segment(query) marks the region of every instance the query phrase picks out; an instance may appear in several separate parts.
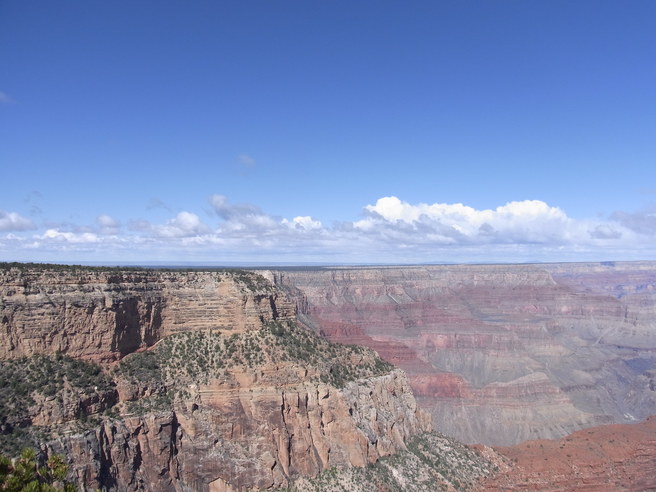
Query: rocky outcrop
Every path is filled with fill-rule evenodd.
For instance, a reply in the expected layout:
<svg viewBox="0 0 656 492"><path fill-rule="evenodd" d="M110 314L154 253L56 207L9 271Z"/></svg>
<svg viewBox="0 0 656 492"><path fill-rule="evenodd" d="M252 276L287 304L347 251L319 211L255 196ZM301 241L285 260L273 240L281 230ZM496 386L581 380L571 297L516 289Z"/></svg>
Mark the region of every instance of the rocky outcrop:
<svg viewBox="0 0 656 492"><path fill-rule="evenodd" d="M86 269L50 269L46 268L0 270L0 358L12 358L39 353L61 353L75 357L105 361L116 360L127 354L152 345L165 336L182 330L219 329L237 332L259 328L264 320L293 318L295 307L258 275L246 272L172 272L141 270L109 271Z"/></svg>
<svg viewBox="0 0 656 492"><path fill-rule="evenodd" d="M397 370L389 374L350 383L343 389L320 383L302 383L281 387L257 384L252 375L242 373L237 388L214 381L197 389L188 400L178 402L172 410L104 420L100 426L85 433L62 437L48 444L48 451L74 457L73 472L77 482L84 489L93 490L99 486L121 490L224 490L263 489L288 486L292 478L311 477L332 467L363 466L406 448L405 443L411 436L431 429L429 417L418 409L403 373Z"/></svg>
<svg viewBox="0 0 656 492"><path fill-rule="evenodd" d="M413 436L408 442L406 449L389 456L380 459L376 463L365 468L358 467L332 468L313 478L302 477L294 481L289 492L315 492L338 491L361 492L394 492L401 491L424 492L448 492L470 490L477 485L481 478L499 471L498 463L507 468L506 459L496 453L492 449L480 446L474 449L446 436L433 432Z"/></svg>
<svg viewBox="0 0 656 492"><path fill-rule="evenodd" d="M367 345L407 372L419 404L431 412L436 429L466 442L505 445L537 438L556 438L585 427L614 422L636 422L656 412L656 263L627 263L530 265L475 265L341 268L277 271L270 274L275 283L296 297L301 321L334 341Z"/></svg>

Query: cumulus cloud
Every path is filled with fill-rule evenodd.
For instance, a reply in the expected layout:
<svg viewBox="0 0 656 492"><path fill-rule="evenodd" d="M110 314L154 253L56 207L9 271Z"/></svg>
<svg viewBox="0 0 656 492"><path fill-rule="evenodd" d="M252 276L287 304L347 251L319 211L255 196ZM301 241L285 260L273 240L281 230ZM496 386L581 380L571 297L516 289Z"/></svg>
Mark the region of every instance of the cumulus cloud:
<svg viewBox="0 0 656 492"><path fill-rule="evenodd" d="M216 215L223 220L217 232L225 238L229 237L235 239L242 237L261 244L265 241L270 245L275 243L282 244L287 243L292 244L294 236L306 243L310 238L309 231L320 235L324 229L322 223L309 216L297 216L290 220L268 214L255 205L242 203L236 204L230 204L225 196L216 194L211 196L209 200Z"/></svg>
<svg viewBox="0 0 656 492"><path fill-rule="evenodd" d="M570 220L562 210L537 200L517 201L508 203L495 209L478 210L460 203L454 204L437 203L433 204L410 204L393 196L381 198L374 204L365 206L365 218L354 223L355 228L368 233L394 234L405 236L408 242L435 242L443 244L467 243L514 242L539 243L557 241Z"/></svg>
<svg viewBox="0 0 656 492"><path fill-rule="evenodd" d="M0 231L23 231L36 229L36 227L32 221L15 212L8 212L0 209Z"/></svg>
<svg viewBox="0 0 656 492"><path fill-rule="evenodd" d="M322 228L322 222L314 220L311 216L297 216L290 222L283 218L283 223L291 226L297 229L304 230L318 230Z"/></svg>
<svg viewBox="0 0 656 492"><path fill-rule="evenodd" d="M155 226L153 229L158 236L163 237L171 237L175 238L186 237L202 234L208 232L209 230L208 226L201 222L200 218L196 214L184 211L182 211L163 225Z"/></svg>

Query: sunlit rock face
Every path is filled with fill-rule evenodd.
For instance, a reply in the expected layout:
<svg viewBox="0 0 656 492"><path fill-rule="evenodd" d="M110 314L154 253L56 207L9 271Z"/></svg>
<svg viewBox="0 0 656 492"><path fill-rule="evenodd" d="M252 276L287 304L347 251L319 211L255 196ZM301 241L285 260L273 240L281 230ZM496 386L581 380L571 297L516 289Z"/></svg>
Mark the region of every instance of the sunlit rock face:
<svg viewBox="0 0 656 492"><path fill-rule="evenodd" d="M187 400L178 400L172 408L103 420L100 425L83 434L63 435L47 444L49 450L74 457L72 470L76 482L86 490L96 490L99 486L120 490L223 490L228 491L268 489L274 487L287 487L293 478L314 476L333 467L363 466L404 449L406 440L416 434L430 430L429 416L418 409L402 370L396 370L391 373L347 384L344 388L308 381L296 371L289 372L285 384L271 384L266 376L259 381L252 372L244 371L230 385L215 379L198 387ZM282 367L271 367L271 372L285 372Z"/></svg>
<svg viewBox="0 0 656 492"><path fill-rule="evenodd" d="M431 412L436 429L466 442L506 445L537 438L556 438L590 425L639 421L656 412L656 264L650 262L529 265L484 265L342 268L271 272L272 279L296 298L301 320L334 341L367 345L407 372L419 404Z"/></svg>
<svg viewBox="0 0 656 492"><path fill-rule="evenodd" d="M188 272L99 270L46 266L0 269L0 317L3 336L0 340L0 451L31 445L45 455L63 453L70 468L69 478L81 490L239 491L289 487L300 478L310 478L334 468L363 467L406 449L409 439L432 430L430 415L418 407L405 373L385 362L370 349L332 343L296 323L294 302L259 274L240 271Z"/></svg>
<svg viewBox="0 0 656 492"><path fill-rule="evenodd" d="M116 360L129 353L152 345L165 336L178 332L212 328L238 332L259 328L263 320L288 318L294 314L294 307L265 281L257 283L257 277L226 272L104 271L63 269L41 269L0 271L0 332L4 338L0 346L0 358L12 358L39 353L62 353L73 357L105 361Z"/></svg>

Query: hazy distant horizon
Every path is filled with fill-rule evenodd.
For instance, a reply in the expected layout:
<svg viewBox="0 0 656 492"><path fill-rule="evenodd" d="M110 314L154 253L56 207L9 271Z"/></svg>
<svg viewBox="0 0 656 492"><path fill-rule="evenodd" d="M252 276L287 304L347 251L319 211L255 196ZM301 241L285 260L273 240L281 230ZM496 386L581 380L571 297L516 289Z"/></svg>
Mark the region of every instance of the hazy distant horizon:
<svg viewBox="0 0 656 492"><path fill-rule="evenodd" d="M418 263L379 263L359 264L337 263L332 264L320 263L267 263L240 263L166 262L128 262L122 263L118 262L83 262L65 261L60 263L40 262L16 262L20 263L33 263L41 265L60 265L90 267L165 269L191 269L195 270L212 269L251 269L256 270L279 269L283 270L308 269L356 269L360 268L373 269L425 267L438 266L454 266L497 265L502 266L537 265L599 264L603 266L614 267L618 265L656 263L656 260L631 260L625 261L603 260L599 261L542 262L538 261L530 262L467 262L456 263L452 262Z"/></svg>

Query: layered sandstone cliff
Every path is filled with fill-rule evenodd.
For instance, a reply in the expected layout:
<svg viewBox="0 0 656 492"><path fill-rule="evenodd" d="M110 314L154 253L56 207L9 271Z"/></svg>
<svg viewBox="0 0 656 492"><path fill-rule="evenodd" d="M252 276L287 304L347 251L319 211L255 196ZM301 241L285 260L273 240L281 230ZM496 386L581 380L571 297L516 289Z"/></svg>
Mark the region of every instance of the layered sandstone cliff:
<svg viewBox="0 0 656 492"><path fill-rule="evenodd" d="M294 479L313 476L332 467L364 466L405 448L405 441L414 435L431 427L417 408L404 376L399 371L369 379L364 384L353 382L342 390L322 383L300 383L282 388L246 384L228 390L215 381L201 389L193 400L179 400L171 408L134 415L127 413L120 418L103 420L99 426L86 432L57 438L47 444L49 451L74 456L73 471L78 483L91 490L100 485L121 490L233 490L287 487Z"/></svg>
<svg viewBox="0 0 656 492"><path fill-rule="evenodd" d="M260 277L246 272L178 272L174 271L77 269L15 268L0 270L0 358L12 358L39 353L57 353L101 361L117 360L128 353L150 346L165 336L181 331L209 328L229 330L237 332L258 328L264 320L288 318L294 316L294 306Z"/></svg>
<svg viewBox="0 0 656 492"><path fill-rule="evenodd" d="M334 341L367 345L407 372L419 404L431 412L436 429L470 443L509 444L537 438L556 438L581 428L604 423L639 421L656 412L656 263L558 265L476 265L316 269L270 272L271 278L296 298L301 320Z"/></svg>
<svg viewBox="0 0 656 492"><path fill-rule="evenodd" d="M431 430L430 416L418 408L405 374L383 361L370 349L333 344L296 324L293 305L284 294L257 274L245 272L197 272L117 271L34 268L5 270L0 285L0 306L4 336L1 341L0 451L10 454L23 445L37 446L45 456L60 452L67 457L72 479L82 490L200 490L217 491L256 490L290 486L301 477L313 477L332 468L363 467L405 449L409 438Z"/></svg>

